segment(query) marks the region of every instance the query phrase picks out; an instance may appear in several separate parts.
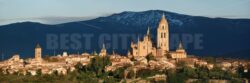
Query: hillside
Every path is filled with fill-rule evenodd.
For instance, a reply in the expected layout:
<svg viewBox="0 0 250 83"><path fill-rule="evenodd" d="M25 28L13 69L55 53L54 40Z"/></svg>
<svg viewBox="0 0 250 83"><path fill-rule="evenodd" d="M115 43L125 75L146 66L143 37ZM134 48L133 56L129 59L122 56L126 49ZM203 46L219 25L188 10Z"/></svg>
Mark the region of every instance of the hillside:
<svg viewBox="0 0 250 83"><path fill-rule="evenodd" d="M192 16L174 13L165 11L157 10L148 10L150 11L136 12L125 12L114 14L110 16L105 17L101 17L94 19L85 21L73 22L55 25L49 25L31 22L14 23L8 25L0 26L0 39L1 37L0 46L0 53L4 53L5 57L9 57L13 54L18 53L23 57L32 57L34 49L36 43L40 43L43 48L44 46L43 54L46 55L46 54L53 55L55 51L57 53L62 53L62 51L69 51L70 53L85 52L91 52L95 50L98 52L100 48L98 40L99 36L100 35L105 33L110 35L119 34L145 34L148 26L150 27L153 35L156 35L156 31L157 25L163 13L164 13L169 23L170 29L170 37L174 34L180 35L181 34L188 34L193 36L198 35L202 35L202 43L203 49L195 49L194 44L192 43L187 45L186 47L188 54L193 54L201 56L206 56L204 55L213 56L225 56L229 57L231 56L245 58L250 56L247 56L250 52L245 50L250 50L250 36L250 19L237 19L215 18L210 18L198 16ZM93 34L95 35L91 44L91 49L79 48L81 49L46 49L46 34L55 34L59 35L64 34ZM113 49L122 54L126 54L127 50L121 48L115 49L111 47L107 50L110 54ZM130 40L135 40L138 38L129 38L129 41L127 41L127 46L129 47ZM175 49L175 45L171 44L171 50ZM119 46L121 41L119 38Z"/></svg>

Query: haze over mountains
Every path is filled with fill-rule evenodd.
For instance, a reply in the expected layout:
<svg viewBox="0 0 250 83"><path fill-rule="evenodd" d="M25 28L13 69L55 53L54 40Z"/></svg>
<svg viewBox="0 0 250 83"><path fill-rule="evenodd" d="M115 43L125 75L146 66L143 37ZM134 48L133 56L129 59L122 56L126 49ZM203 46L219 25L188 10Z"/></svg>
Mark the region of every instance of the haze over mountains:
<svg viewBox="0 0 250 83"><path fill-rule="evenodd" d="M192 54L200 56L216 56L249 58L250 50L250 19L235 19L215 18L211 18L196 16L192 16L174 13L165 11L157 10L148 10L150 11L138 12L125 12L114 14L110 16L104 17L100 17L95 19L83 21L73 22L54 25L49 25L31 22L14 23L12 24L0 26L0 53L4 53L6 58L12 56L12 54L19 53L23 57L33 57L34 53L33 54L35 45L39 42L44 49L42 54L48 54L53 55L55 50L56 53L62 53L63 49L50 50L46 49L46 34L59 34L88 33L97 35L92 39L97 40L99 35L104 33L109 34L145 34L148 26L150 26L152 34L156 36L156 30L158 23L161 18L162 14L164 13L169 23L170 31L170 38L172 34L189 34L193 35L198 34L203 34L202 40L204 41L202 43L203 49L194 49L193 44L188 45L186 49L188 54ZM78 50L72 49L68 49L69 53L86 52L99 51L98 41L93 41L91 44L92 48L87 50L83 48ZM126 55L127 49L114 49L119 53ZM110 54L113 49L111 48L107 50ZM127 42L129 46L130 42Z"/></svg>

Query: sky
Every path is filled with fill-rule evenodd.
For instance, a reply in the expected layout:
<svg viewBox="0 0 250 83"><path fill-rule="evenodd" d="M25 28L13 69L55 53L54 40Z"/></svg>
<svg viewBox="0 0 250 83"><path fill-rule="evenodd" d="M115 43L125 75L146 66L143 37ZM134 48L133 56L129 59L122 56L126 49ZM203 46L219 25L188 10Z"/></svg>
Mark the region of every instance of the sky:
<svg viewBox="0 0 250 83"><path fill-rule="evenodd" d="M0 0L0 25L2 25L16 22L29 21L39 22L47 24L53 24L66 22L82 20L86 20L94 18L101 16L106 16L115 13L119 13L125 11L134 11L159 10L163 10L177 13L190 15L197 16L215 17L230 18L236 19L241 18L250 19L250 0Z"/></svg>

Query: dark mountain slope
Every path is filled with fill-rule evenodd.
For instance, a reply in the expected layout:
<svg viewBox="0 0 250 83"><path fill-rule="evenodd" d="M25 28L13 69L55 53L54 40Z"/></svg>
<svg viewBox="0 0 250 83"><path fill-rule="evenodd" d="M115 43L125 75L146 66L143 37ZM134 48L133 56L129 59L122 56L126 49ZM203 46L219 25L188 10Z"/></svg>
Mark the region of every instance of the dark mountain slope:
<svg viewBox="0 0 250 83"><path fill-rule="evenodd" d="M102 17L87 21L73 22L55 25L49 25L37 23L30 22L16 23L8 25L0 26L0 52L10 56L15 53L20 53L22 57L28 57L33 56L34 47L37 42L41 43L44 50L44 55L47 54L53 55L55 50L56 53L60 53L63 51L69 51L70 53L85 52L83 51L91 52L95 50L99 51L100 47L98 40L100 35L107 34L111 36L116 35L125 34L134 35L141 34L145 34L148 26L151 28L152 35L156 35L156 30L158 23L161 18L162 14L164 13L169 23L171 41L174 35L178 35L179 37L184 34L191 35L193 41L196 41L194 37L198 35L202 35L201 40L204 41L200 44L204 49L197 49L193 46L195 42L190 43L185 46L189 54L193 54L203 56L203 55L218 56L230 56L232 55L238 57L248 57L249 52L244 50L250 50L249 44L250 40L250 19L235 19L215 18L211 18L196 16L191 16L158 10L149 10L151 11L137 12L124 12L105 17ZM49 34L53 34L59 36L63 34L94 34L93 40L91 43L91 49L87 49L83 47L79 49L48 49L46 45L46 36ZM126 54L127 49L115 48L112 47L107 50L110 52L114 49L120 53ZM131 39L136 41L137 36L133 38L129 38L129 41L125 41L128 47ZM171 42L171 49L175 49L176 44ZM121 45L122 39L117 39L119 40L118 44ZM83 43L86 41L82 40L80 41ZM107 41L105 42L113 43L113 42Z"/></svg>

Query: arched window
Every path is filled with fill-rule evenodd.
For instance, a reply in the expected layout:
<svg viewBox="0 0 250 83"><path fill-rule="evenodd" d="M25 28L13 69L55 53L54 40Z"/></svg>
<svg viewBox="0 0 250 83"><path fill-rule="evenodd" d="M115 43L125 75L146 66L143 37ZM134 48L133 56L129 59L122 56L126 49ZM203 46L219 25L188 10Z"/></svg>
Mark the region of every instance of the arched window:
<svg viewBox="0 0 250 83"><path fill-rule="evenodd" d="M161 33L161 38L163 38L163 33Z"/></svg>
<svg viewBox="0 0 250 83"><path fill-rule="evenodd" d="M164 38L166 38L166 33L164 33Z"/></svg>
<svg viewBox="0 0 250 83"><path fill-rule="evenodd" d="M164 29L164 26L162 26L162 29Z"/></svg>

